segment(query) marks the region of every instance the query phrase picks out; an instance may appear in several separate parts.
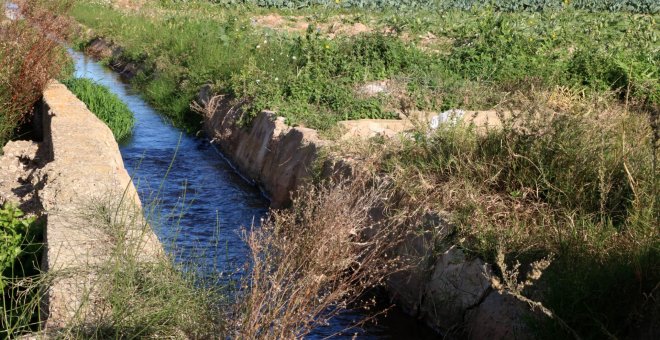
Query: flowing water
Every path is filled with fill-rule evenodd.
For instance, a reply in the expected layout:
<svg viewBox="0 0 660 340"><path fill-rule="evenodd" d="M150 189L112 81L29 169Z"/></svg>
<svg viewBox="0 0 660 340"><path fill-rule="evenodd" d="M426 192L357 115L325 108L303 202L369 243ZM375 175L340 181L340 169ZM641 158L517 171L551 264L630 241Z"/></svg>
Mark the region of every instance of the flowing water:
<svg viewBox="0 0 660 340"><path fill-rule="evenodd" d="M75 63L75 73L77 77L89 78L105 86L126 103L135 116L136 122L132 137L120 143L120 149L126 168L133 177L142 201L146 203L156 200L154 218L160 219L152 224L162 226L155 230L162 243L175 260L188 264L187 269L196 271L202 276L213 269L229 273L235 277L242 275L241 269L248 259L248 249L241 236L242 227L258 226L260 220L267 212L269 202L255 185L239 175L218 150L205 139L194 137L181 132L162 117L128 85L120 80L118 75L81 53L70 51ZM379 339L399 338L408 339L430 338L434 334L414 320L398 311L393 311L386 317L379 318L375 324L352 329L340 337L351 337L357 334L358 338ZM318 328L308 338L315 339L327 337L349 327L364 316L356 311L347 311L332 320L330 325Z"/></svg>

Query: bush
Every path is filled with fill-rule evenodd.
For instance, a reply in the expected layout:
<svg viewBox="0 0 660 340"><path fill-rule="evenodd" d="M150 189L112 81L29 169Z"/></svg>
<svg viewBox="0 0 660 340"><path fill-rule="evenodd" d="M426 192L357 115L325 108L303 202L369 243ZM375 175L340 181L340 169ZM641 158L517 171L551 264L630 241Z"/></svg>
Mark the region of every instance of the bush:
<svg viewBox="0 0 660 340"><path fill-rule="evenodd" d="M129 136L133 128L135 120L132 113L126 105L114 94L110 92L107 88L88 79L82 78L74 78L62 81L78 98L86 104L89 109L99 118L108 125L118 142Z"/></svg>
<svg viewBox="0 0 660 340"><path fill-rule="evenodd" d="M400 223L410 211L387 212L390 219L374 228L376 224L372 212L379 209L386 212L389 205L387 193L390 188L386 181L381 181L366 174L317 187L311 185L300 189L291 209L271 212L270 217L259 227L253 227L247 235L247 241L251 251L251 273L243 283L232 328L233 338L259 339L284 339L305 338L314 328L325 324L347 308L374 307L373 302L360 300L361 295L382 283L399 263L397 256L388 256L400 243L408 231L405 223Z"/></svg>
<svg viewBox="0 0 660 340"><path fill-rule="evenodd" d="M16 1L20 3L23 19L0 23L0 146L4 145L13 135L16 128L27 119L30 109L39 98L48 80L58 76L67 57L66 52L56 39L52 39L48 34L58 37L66 36L68 25L59 14L67 8L60 2L54 4L43 1L32 1L28 2Z"/></svg>
<svg viewBox="0 0 660 340"><path fill-rule="evenodd" d="M6 285L4 279L6 277L11 277L15 276L14 269L24 266L22 265L15 267L16 262L20 257L24 255L28 247L33 243L36 238L35 229L35 217L25 217L22 211L10 204L6 204L0 211L0 289L4 289Z"/></svg>

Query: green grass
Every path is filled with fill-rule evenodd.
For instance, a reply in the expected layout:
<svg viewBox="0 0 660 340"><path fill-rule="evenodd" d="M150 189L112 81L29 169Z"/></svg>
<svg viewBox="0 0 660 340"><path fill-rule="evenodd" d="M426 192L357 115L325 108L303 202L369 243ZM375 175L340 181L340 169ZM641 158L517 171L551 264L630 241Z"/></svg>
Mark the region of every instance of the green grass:
<svg viewBox="0 0 660 340"><path fill-rule="evenodd" d="M135 121L133 114L126 105L118 97L103 86L85 78L73 78L62 81L78 98L86 104L90 111L94 113L97 117L107 124L117 141L120 141L131 135Z"/></svg>
<svg viewBox="0 0 660 340"><path fill-rule="evenodd" d="M257 27L251 23L250 17L274 11L251 7L223 7L202 2L151 4L138 11L123 11L85 1L76 4L72 12L76 19L94 30L95 34L109 38L124 48L124 58L140 63L145 67L135 81L153 104L180 124L194 131L200 119L191 113L188 105L203 84L212 83L216 91L239 100L247 100L245 124L260 110L271 109L286 117L290 123L321 129L332 127L338 120L368 118L392 118L402 111L412 110L435 111L449 108L490 109L511 91L564 85L587 91L630 89L634 100L658 102L660 59L656 43L659 33L656 22L660 16L617 12L589 12L573 10L534 12L497 12L487 8L470 11L439 11L423 10L399 13L392 10L374 11L334 8L315 8L298 11L282 10L281 14L304 15L306 21L319 25L338 20L341 24L364 23L375 31L388 30L393 34L367 34L351 38L339 36L333 39L313 31L294 34ZM396 95L365 98L356 94L355 88L367 81L393 79L398 89ZM431 32L436 38L426 45L419 36Z"/></svg>

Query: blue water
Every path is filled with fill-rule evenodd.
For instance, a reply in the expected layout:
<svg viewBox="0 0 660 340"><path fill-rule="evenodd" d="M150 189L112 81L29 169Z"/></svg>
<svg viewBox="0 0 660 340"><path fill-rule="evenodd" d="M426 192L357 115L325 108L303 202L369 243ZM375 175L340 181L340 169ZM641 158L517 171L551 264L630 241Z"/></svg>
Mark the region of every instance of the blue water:
<svg viewBox="0 0 660 340"><path fill-rule="evenodd" d="M201 275L220 272L226 273L226 279L239 278L243 273L242 269L248 260L248 249L241 235L242 230L253 225L258 227L260 219L266 215L269 203L258 188L240 176L216 148L205 139L194 137L181 132L162 117L115 73L79 52L70 51L75 63L75 76L94 80L108 88L126 103L135 116L136 122L132 137L120 143L120 149L126 168L134 178L141 199L149 215L155 226L161 226L154 230L167 250L175 259ZM388 317L377 319L378 323L348 331L342 338L349 338L355 335L360 339L415 338L429 338L433 334L413 320L394 310ZM355 311L347 311L331 321L330 325L318 328L308 338L313 339L325 338L349 327L365 316Z"/></svg>

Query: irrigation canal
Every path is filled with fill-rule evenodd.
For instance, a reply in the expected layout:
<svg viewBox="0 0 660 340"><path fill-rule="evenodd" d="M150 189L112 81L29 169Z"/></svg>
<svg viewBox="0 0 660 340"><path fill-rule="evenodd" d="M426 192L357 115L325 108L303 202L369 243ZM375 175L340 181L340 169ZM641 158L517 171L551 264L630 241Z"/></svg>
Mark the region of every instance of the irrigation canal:
<svg viewBox="0 0 660 340"><path fill-rule="evenodd" d="M135 116L136 122L132 137L122 142L120 148L126 168L133 177L145 209L159 238L174 260L185 265L186 270L194 271L202 277L217 276L218 272L227 273L216 284L224 284L230 280L240 278L245 264L248 259L248 250L240 233L244 227L257 226L267 212L269 203L257 186L243 178L208 140L183 133L160 115L137 93L114 72L81 53L69 50L75 62L75 76L91 79L105 86L127 104ZM351 329L339 338L378 339L429 339L434 335L416 320L395 310L389 312L387 316L379 317L374 324ZM312 339L325 338L351 326L355 321L365 317L360 312L350 310L331 320L330 325L318 328L307 338Z"/></svg>

